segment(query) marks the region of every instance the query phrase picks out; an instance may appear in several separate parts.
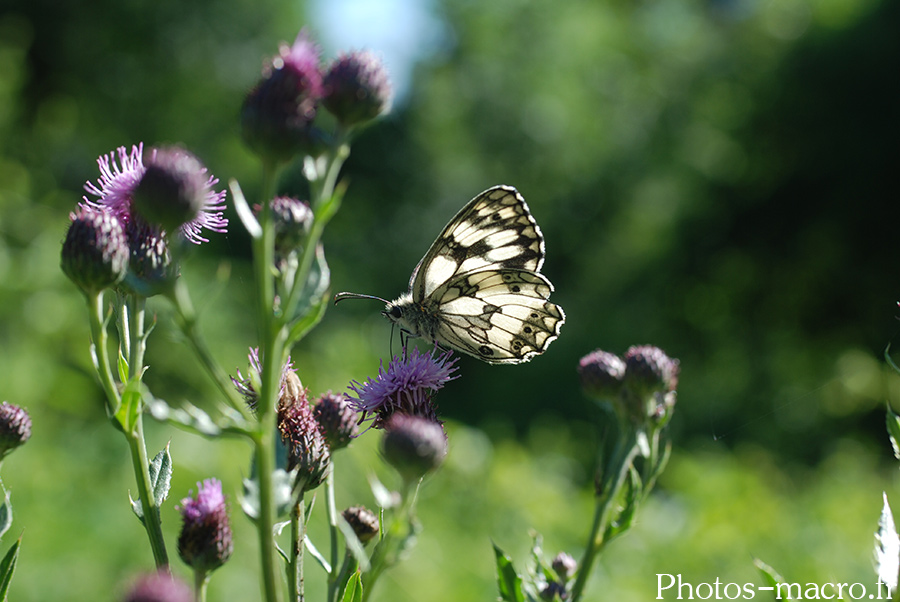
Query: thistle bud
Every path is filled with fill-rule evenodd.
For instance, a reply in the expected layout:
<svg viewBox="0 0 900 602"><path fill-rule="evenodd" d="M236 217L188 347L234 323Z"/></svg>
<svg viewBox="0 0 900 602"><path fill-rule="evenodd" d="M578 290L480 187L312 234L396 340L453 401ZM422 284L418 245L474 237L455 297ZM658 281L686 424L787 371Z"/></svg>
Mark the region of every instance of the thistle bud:
<svg viewBox="0 0 900 602"><path fill-rule="evenodd" d="M279 53L264 70L262 78L246 98L241 113L241 121L243 138L250 148L262 156L277 160L286 160L303 151L316 155L322 147L322 133L311 126L316 114L317 104L322 95L322 77L319 67L319 50L302 30L292 46L282 45Z"/></svg>
<svg viewBox="0 0 900 602"><path fill-rule="evenodd" d="M369 121L388 111L392 101L392 88L386 71L380 59L373 52L363 51L342 55L332 63L324 79L325 96L322 102L343 126L351 126Z"/></svg>
<svg viewBox="0 0 900 602"><path fill-rule="evenodd" d="M16 405L3 401L0 405L0 460L18 447L24 444L31 436L32 423L29 415L26 410Z"/></svg>
<svg viewBox="0 0 900 602"><path fill-rule="evenodd" d="M155 573L139 577L123 600L125 602L193 602L194 598L190 587L165 571Z"/></svg>
<svg viewBox="0 0 900 602"><path fill-rule="evenodd" d="M625 373L624 380L627 386L639 397L644 398L655 393L665 393L676 389L679 371L679 362L670 358L660 349L653 345L631 346L625 353Z"/></svg>
<svg viewBox="0 0 900 602"><path fill-rule="evenodd" d="M565 586L557 582L554 581L549 583L541 589L540 594L539 593L541 600L548 602L558 602L567 600L568 595L565 589Z"/></svg>
<svg viewBox="0 0 900 602"><path fill-rule="evenodd" d="M355 506L346 509L342 512L342 516L350 526L361 543L365 544L379 534L380 527L378 519L374 513L363 506Z"/></svg>
<svg viewBox="0 0 900 602"><path fill-rule="evenodd" d="M183 520L183 525L178 538L178 552L183 561L197 572L208 573L222 566L231 556L233 549L232 533L229 523L225 500L222 490L221 482L216 479L208 479L198 484L198 492L196 498L190 496L183 499L180 508Z"/></svg>
<svg viewBox="0 0 900 602"><path fill-rule="evenodd" d="M316 400L313 407L313 414L320 427L329 447L332 452L346 447L358 432L356 413L350 405L347 397L342 394L335 394L329 391Z"/></svg>
<svg viewBox="0 0 900 602"><path fill-rule="evenodd" d="M583 389L591 397L599 400L616 398L621 389L626 367L625 362L615 354L598 349L581 358L578 369Z"/></svg>
<svg viewBox="0 0 900 602"><path fill-rule="evenodd" d="M83 291L88 294L95 294L119 282L124 277L127 270L129 252L123 228L119 220L108 212L81 205L77 211L70 216L72 221L66 235L61 254L61 269Z"/></svg>
<svg viewBox="0 0 900 602"><path fill-rule="evenodd" d="M297 471L293 488L300 493L314 489L323 483L331 466L331 460L328 446L310 407L304 390L302 396L283 395L278 408L278 428L284 443L288 450L287 471Z"/></svg>
<svg viewBox="0 0 900 602"><path fill-rule="evenodd" d="M133 207L148 223L156 225L166 231L173 232L183 225L196 219L205 205L207 194L207 182L206 169L194 155L180 148L162 148L155 151L145 162L145 170L133 192L132 199Z"/></svg>
<svg viewBox="0 0 900 602"><path fill-rule="evenodd" d="M382 452L386 461L397 470L406 483L412 483L422 478L425 474L438 468L445 458L447 451L447 438L440 423L416 416L394 413L385 426L385 434L382 440Z"/></svg>

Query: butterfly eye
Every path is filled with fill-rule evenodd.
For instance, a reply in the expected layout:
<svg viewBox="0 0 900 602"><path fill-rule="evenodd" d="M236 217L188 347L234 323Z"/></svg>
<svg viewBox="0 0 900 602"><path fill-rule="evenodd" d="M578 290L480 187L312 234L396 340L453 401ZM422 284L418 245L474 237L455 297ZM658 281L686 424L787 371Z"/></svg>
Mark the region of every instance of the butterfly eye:
<svg viewBox="0 0 900 602"><path fill-rule="evenodd" d="M400 318L402 314L401 310L397 305L392 305L387 312L389 317L396 320Z"/></svg>

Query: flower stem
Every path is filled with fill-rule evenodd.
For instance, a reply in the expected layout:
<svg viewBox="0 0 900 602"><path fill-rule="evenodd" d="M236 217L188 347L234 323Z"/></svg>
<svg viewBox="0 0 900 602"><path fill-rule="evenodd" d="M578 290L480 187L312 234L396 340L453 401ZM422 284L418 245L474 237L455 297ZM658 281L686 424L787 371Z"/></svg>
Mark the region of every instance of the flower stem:
<svg viewBox="0 0 900 602"><path fill-rule="evenodd" d="M194 575L195 602L206 602L208 586L210 579L210 573L202 570L196 570Z"/></svg>
<svg viewBox="0 0 900 602"><path fill-rule="evenodd" d="M149 466L143 432L143 424L139 417L134 431L126 434L130 449L143 517L143 523L149 539L151 548L157 568L168 571L168 559L161 524L159 509L155 499L151 494L152 487L149 472Z"/></svg>
<svg viewBox="0 0 900 602"><path fill-rule="evenodd" d="M363 573L363 582L364 586L362 602L366 602L369 598L376 582L383 572L395 563L399 552L406 544L412 529L411 519L416 497L416 483L405 482L402 493L402 504L390 521L390 525L384 532L384 536L378 543L373 552L369 570Z"/></svg>
<svg viewBox="0 0 900 602"><path fill-rule="evenodd" d="M121 402L121 398L117 389L109 361L108 338L104 314L103 291L87 296L87 300L92 341L91 354L94 366L98 374L101 385L106 395L106 403L108 416L112 418L118 410Z"/></svg>
<svg viewBox="0 0 900 602"><path fill-rule="evenodd" d="M305 542L305 526L304 522L305 504L302 492L291 514L291 555L287 573L289 596L289 600L300 602L305 599L304 590L304 571L303 562Z"/></svg>
<svg viewBox="0 0 900 602"><path fill-rule="evenodd" d="M619 441L604 470L598 490L596 507L590 535L578 569L577 577L572 589L571 598L572 602L579 602L596 558L605 543L604 539L611 520L620 492L634 460L640 451L636 434L632 428L624 427L627 437ZM624 429L620 428L620 437Z"/></svg>
<svg viewBox="0 0 900 602"><path fill-rule="evenodd" d="M329 602L335 602L337 598L337 591L340 575L337 567L339 551L338 544L337 512L336 510L334 486L334 464L326 477L326 506L329 524L330 542L330 559L331 571L328 577L328 591L326 600Z"/></svg>

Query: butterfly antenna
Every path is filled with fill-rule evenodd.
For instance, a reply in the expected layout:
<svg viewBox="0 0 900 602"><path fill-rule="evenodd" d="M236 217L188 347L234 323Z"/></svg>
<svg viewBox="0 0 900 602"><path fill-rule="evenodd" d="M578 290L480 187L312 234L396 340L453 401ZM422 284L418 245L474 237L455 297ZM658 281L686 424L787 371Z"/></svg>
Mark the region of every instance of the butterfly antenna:
<svg viewBox="0 0 900 602"><path fill-rule="evenodd" d="M361 294L355 293L346 292L342 292L335 295L334 300L335 305L340 301L347 299L366 299L377 300L382 302L386 304L389 303L386 299L372 295Z"/></svg>

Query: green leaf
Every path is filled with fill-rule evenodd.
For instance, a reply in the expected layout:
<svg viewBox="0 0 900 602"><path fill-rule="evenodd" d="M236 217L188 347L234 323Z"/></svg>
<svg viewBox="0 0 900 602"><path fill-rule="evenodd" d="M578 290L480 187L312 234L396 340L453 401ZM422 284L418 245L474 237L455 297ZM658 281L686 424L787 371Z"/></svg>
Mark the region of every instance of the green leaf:
<svg viewBox="0 0 900 602"><path fill-rule="evenodd" d="M167 443L166 447L155 455L149 466L149 470L153 497L157 507L160 507L167 497L170 490L171 480L173 469L171 456L169 452L169 444Z"/></svg>
<svg viewBox="0 0 900 602"><path fill-rule="evenodd" d="M8 531L12 524L13 516L10 498L10 492L8 491L0 484L0 488L2 490L4 498L0 506L0 539Z"/></svg>
<svg viewBox="0 0 900 602"><path fill-rule="evenodd" d="M342 515L338 515L337 525L344 536L346 545L348 550L353 556L357 562L361 571L368 571L370 565L368 556L363 545L350 525Z"/></svg>
<svg viewBox="0 0 900 602"><path fill-rule="evenodd" d="M315 255L306 282L300 284L301 288L299 295L296 299L295 307L288 309L292 322L288 339L290 345L295 343L320 321L330 301L329 289L330 285L330 270L325 259L323 244L316 244Z"/></svg>
<svg viewBox="0 0 900 602"><path fill-rule="evenodd" d="M505 602L524 602L525 600L522 588L522 581L520 577L516 572L511 560L495 543L492 543L495 553L496 559L498 588L501 600Z"/></svg>
<svg viewBox="0 0 900 602"><path fill-rule="evenodd" d="M361 580L361 575L358 570L348 581L341 598L341 602L361 602L363 598L363 586Z"/></svg>
<svg viewBox="0 0 900 602"><path fill-rule="evenodd" d="M159 508L166 499L170 489L171 479L173 469L171 457L169 453L169 444L165 448L157 453L149 465L149 471L151 492L156 507ZM143 524L144 518L144 513L141 500L139 499L131 499L132 509L135 514Z"/></svg>
<svg viewBox="0 0 900 602"><path fill-rule="evenodd" d="M753 562L757 569L759 570L766 585L777 588L778 584L786 583L784 579L774 568L757 558L754 558Z"/></svg>
<svg viewBox="0 0 900 602"><path fill-rule="evenodd" d="M330 564L312 542L308 536L304 536L304 545L306 549L310 554L322 567L326 573L331 574L332 568Z"/></svg>
<svg viewBox="0 0 900 602"><path fill-rule="evenodd" d="M378 479L373 473L369 477L370 488L377 505L383 509L389 509L398 506L401 502L399 494L390 490L384 485Z"/></svg>
<svg viewBox="0 0 900 602"><path fill-rule="evenodd" d="M17 562L19 549L21 544L21 535L18 540L11 547L0 563L0 601L7 600L8 591Z"/></svg>
<svg viewBox="0 0 900 602"><path fill-rule="evenodd" d="M257 239L262 236L262 229L247 201L237 181L232 178L229 182L229 187L232 193L235 209L241 221L248 233L252 238Z"/></svg>
<svg viewBox="0 0 900 602"><path fill-rule="evenodd" d="M149 394L145 396L145 403L149 413L155 419L161 422L167 422L192 433L211 438L218 437L224 434L239 435L249 435L251 427L244 417L234 409L221 406L218 409L221 414L221 418L218 423L205 411L187 402L184 403L182 408L173 408L165 401Z"/></svg>
<svg viewBox="0 0 900 602"><path fill-rule="evenodd" d="M895 457L895 458L900 459L900 415L897 414L888 406L886 416L886 423L887 429Z"/></svg>
<svg viewBox="0 0 900 602"><path fill-rule="evenodd" d="M292 477L283 469L276 469L272 474L273 497L275 502L276 516L284 516L289 512L294 500L291 490ZM259 515L259 483L254 471L251 477L243 480L243 493L240 498L240 504L243 511L251 520L256 521Z"/></svg>
<svg viewBox="0 0 900 602"><path fill-rule="evenodd" d="M900 538L896 530L892 513L886 494L883 492L883 508L878 525L878 530L875 534L875 550L876 568L879 581L887 586L889 591L896 591L898 583L898 567L900 567Z"/></svg>

